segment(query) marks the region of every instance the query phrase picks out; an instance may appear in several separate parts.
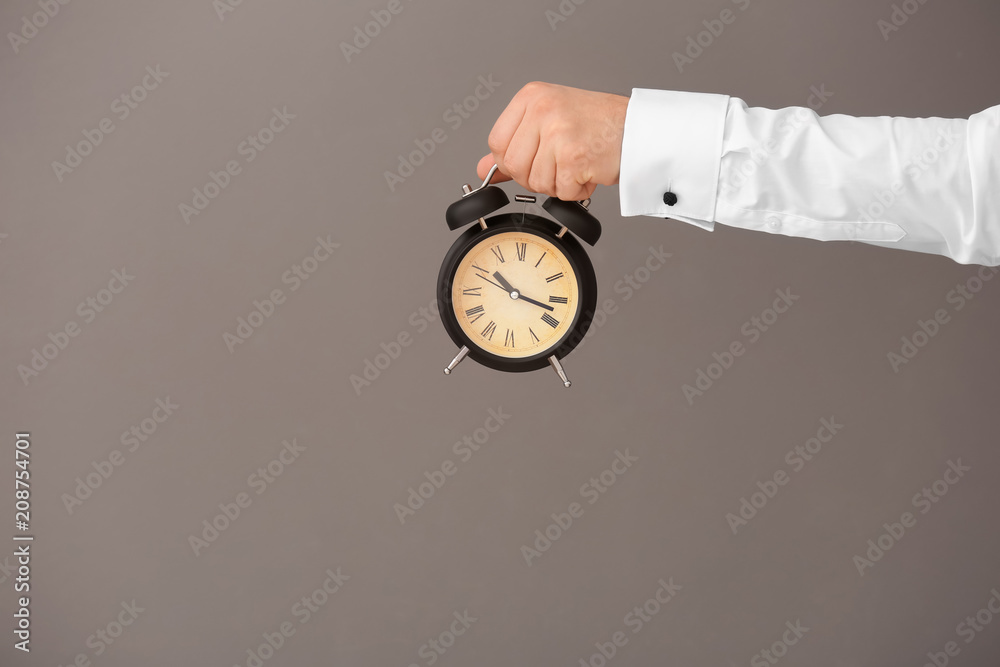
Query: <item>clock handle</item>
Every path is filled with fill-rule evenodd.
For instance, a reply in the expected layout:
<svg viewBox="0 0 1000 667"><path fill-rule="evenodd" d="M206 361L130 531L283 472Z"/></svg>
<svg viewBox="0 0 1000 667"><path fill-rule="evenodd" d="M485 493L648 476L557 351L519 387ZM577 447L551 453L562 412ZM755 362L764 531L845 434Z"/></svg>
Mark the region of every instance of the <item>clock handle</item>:
<svg viewBox="0 0 1000 667"><path fill-rule="evenodd" d="M489 171L481 186L477 190L487 187L490 182L492 178L498 170L498 165L494 164Z"/></svg>

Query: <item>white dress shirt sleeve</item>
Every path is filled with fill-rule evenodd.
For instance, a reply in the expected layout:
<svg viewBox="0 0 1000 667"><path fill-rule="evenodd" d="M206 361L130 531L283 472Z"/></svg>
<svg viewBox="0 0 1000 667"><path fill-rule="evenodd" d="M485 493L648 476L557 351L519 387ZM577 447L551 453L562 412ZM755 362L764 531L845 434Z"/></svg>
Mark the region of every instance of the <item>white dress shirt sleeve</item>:
<svg viewBox="0 0 1000 667"><path fill-rule="evenodd" d="M853 240L888 247L944 255L962 264L1000 265L1000 105L965 119L821 116L804 106L775 110L748 107L742 100L723 95L642 89L633 89L626 116L619 177L621 214L675 218L712 231L715 222L746 229L824 240ZM663 200L667 191L677 196L672 207Z"/></svg>

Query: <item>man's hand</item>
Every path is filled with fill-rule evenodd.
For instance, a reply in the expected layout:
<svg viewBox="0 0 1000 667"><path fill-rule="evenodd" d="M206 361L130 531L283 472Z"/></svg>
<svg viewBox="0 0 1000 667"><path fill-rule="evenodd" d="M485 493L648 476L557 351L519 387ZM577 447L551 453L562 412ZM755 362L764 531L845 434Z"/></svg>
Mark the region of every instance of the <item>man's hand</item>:
<svg viewBox="0 0 1000 667"><path fill-rule="evenodd" d="M566 201L581 200L590 197L598 185L618 184L624 124L629 97L589 91L533 81L524 86L513 98L493 127L488 142L491 154L484 156L478 164L478 175L483 180L494 163L499 169L492 182L500 182L512 179L530 191L557 197Z"/></svg>

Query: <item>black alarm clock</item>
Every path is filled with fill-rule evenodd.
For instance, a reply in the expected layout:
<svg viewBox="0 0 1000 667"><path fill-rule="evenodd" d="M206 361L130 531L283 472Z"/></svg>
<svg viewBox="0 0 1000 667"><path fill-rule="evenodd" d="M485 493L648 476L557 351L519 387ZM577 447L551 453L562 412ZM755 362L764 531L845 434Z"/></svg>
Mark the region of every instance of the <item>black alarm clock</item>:
<svg viewBox="0 0 1000 667"><path fill-rule="evenodd" d="M494 164L481 186L474 190L463 184L463 197L449 206L445 218L451 231L479 222L461 234L446 254L438 276L437 296L445 329L460 350L443 372L448 375L466 356L491 369L508 372L528 372L551 365L567 388L571 385L560 361L578 345L588 330L597 304L597 286L594 268L579 239L593 246L601 236L601 224L588 210L590 199L578 202L549 197L541 206L553 219L526 213L505 213L486 217L511 203L505 191L489 184L498 168ZM517 202L535 203L534 195L515 195Z"/></svg>

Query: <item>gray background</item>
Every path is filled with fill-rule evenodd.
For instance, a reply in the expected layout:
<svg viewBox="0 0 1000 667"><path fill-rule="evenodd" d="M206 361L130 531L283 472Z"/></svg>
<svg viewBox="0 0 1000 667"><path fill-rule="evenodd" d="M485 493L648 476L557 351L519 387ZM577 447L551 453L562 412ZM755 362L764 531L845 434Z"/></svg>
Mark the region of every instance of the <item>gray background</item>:
<svg viewBox="0 0 1000 667"><path fill-rule="evenodd" d="M238 665L286 620L297 630L264 665L428 665L419 650L464 610L477 619L435 665L581 665L620 629L628 638L609 664L748 665L797 621L810 629L781 659L788 665L921 665L952 640L962 650L950 665L998 665L1000 618L965 643L956 626L982 608L1000 583L996 415L1000 281L991 281L959 312L945 296L977 271L944 258L847 243L825 243L718 227L712 234L675 221L619 217L617 188L599 188L592 207L606 231L592 254L602 294L619 308L565 364L575 386L564 391L551 371L508 376L465 361L450 378L440 372L456 351L437 320L419 330L443 255L456 236L444 227L443 211L473 174L494 121L516 90L532 79L626 94L635 86L726 93L769 108L805 104L811 85L835 92L821 113L964 117L995 104L1000 8L989 0L930 0L886 41L875 23L893 13L889 2L721 2L585 2L553 30L545 14L559 3L410 2L349 64L339 47L386 2L246 1L220 19L210 0L68 3L16 55L9 42L0 47L0 108L5 140L0 176L0 408L4 534L13 535L13 434L32 432L32 653L15 652L10 629L3 631L2 665L68 665L81 653L95 665ZM780 287L801 297L693 406L681 391L766 308ZM728 6L738 19L682 74L670 56ZM232 354L222 336L276 287L288 300ZM952 319L911 362L894 372L886 357L941 307ZM852 559L907 510L917 523L862 577ZM392 193L383 174L439 126L449 138ZM458 471L403 525L392 508L449 458ZM117 128L60 183L50 166L105 117ZM233 158L243 171L188 225L177 209ZM791 480L735 535L725 518L779 469ZM188 540L242 491L253 503L197 557ZM575 500L585 513L528 567L520 550ZM16 370L72 319L81 331L27 386ZM253 162L245 163L236 146L267 123L275 106L297 116ZM928 512L920 515L910 500L957 459L972 469ZM785 463L785 453L815 435L824 416L845 426L800 473ZM181 406L133 453L118 438L167 396ZM403 331L413 342L359 396L349 380ZM326 235L341 247L295 292L280 279ZM117 448L125 461L70 515L62 498ZM84 323L76 304L98 293L121 266L136 277L93 322ZM305 625L290 611L337 567L350 578ZM613 286L661 245L673 255L628 302ZM170 75L122 121L109 106L157 64ZM489 74L502 85L455 130L441 116ZM306 449L258 496L247 480L293 438ZM624 615L653 596L662 577L683 587L636 635ZM626 449L638 460L591 506L579 490ZM133 600L145 611L98 657L86 641ZM501 407L511 417L467 463L451 449ZM16 32L35 2L3 2L0 28ZM0 571L0 606L8 629L15 606L14 576Z"/></svg>

